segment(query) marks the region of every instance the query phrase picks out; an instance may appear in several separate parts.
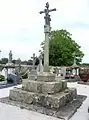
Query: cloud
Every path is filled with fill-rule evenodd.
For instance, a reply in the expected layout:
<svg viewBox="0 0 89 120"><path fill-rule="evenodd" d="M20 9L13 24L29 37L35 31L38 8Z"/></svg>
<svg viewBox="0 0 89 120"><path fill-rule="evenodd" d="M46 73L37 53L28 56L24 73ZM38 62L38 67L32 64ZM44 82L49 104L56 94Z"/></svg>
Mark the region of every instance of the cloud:
<svg viewBox="0 0 89 120"><path fill-rule="evenodd" d="M89 56L88 53L88 49L89 41L88 43L89 37L89 13L88 15L89 8L89 4L88 0L43 0L45 1L39 0L39 3L38 0L7 0L2 0L4 1L0 1L0 49L2 50L1 57L8 57L9 50L11 49L13 53L13 57L15 58L19 58L19 57L23 60L29 59L32 56L33 52L37 54L38 55L39 54L40 44L44 39L44 15L40 15L39 12L39 11L43 10L46 2L48 1L50 4L50 8L57 8L57 11L55 12L50 13L51 15L52 20L51 23L52 29L66 29L71 33L74 40L80 45L81 45L81 49L85 54L83 61L84 62L89 62L88 60Z"/></svg>

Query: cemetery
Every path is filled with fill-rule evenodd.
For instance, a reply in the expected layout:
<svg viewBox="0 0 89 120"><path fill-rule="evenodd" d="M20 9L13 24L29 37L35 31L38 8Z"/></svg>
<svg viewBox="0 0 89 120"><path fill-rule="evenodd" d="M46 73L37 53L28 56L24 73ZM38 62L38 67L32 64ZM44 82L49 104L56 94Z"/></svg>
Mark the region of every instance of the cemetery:
<svg viewBox="0 0 89 120"><path fill-rule="evenodd" d="M45 38L43 51L39 52L38 60L38 64L36 65L37 58L35 52L31 58L32 60L32 65L25 65L21 64L21 60L19 58L18 63L12 63L13 57L12 51L9 52L8 63L4 64L0 64L0 89L2 88L14 86L16 86L9 90L9 96L4 97L0 98L0 103L4 103L9 105L16 106L22 109L26 109L27 110L32 111L57 118L60 120L69 120L75 114L85 101L88 96L86 94L79 94L79 88L77 88L83 84L83 89L87 88L87 85L89 85L89 69L88 67L84 67L79 64L78 65L79 57L77 54L77 50L70 53L72 55L72 59L70 60L70 64L68 60L68 63L64 61L65 64L61 66L60 64L58 67L57 62L58 62L57 60L53 67L54 60L53 62L52 59L52 55L50 55L50 46L52 47L50 44L50 39L54 39L52 35L51 37L51 17L49 13L58 11L55 9L57 8L51 9L49 9L49 3L47 2L44 10L39 12L41 14L45 14L44 18L45 22L44 29ZM59 31L52 31L53 32L55 33ZM80 50L81 56L83 56L83 55ZM62 61L63 62L62 58L58 58ZM65 36L60 37L64 37L63 39L64 41ZM82 88L81 89L82 93L83 93ZM51 66L50 63L50 59L51 61ZM65 53L65 49L63 52ZM61 32L63 32L62 29ZM61 50L58 51L61 52ZM20 86L20 87L17 86L21 85Z"/></svg>
<svg viewBox="0 0 89 120"><path fill-rule="evenodd" d="M56 117L62 119L69 119L77 110L82 104L82 103L86 98L86 96L77 94L77 89L75 88L69 88L67 85L68 80L72 81L73 83L73 80L78 81L80 81L81 75L79 78L79 71L80 69L78 65L77 67L76 61L74 56L74 64L71 66L55 67L51 67L50 69L49 62L49 37L51 29L50 23L51 19L49 13L49 12L56 11L56 9L49 9L49 4L47 1L44 11L41 11L40 14L45 13L45 18L44 16L45 21L44 30L45 35L44 54L44 65L42 64L42 60L43 58L41 53L39 56L39 62L38 66L35 66L36 58L34 53L32 58L33 60L33 64L31 69L27 69L26 72L28 74L28 78L27 78L23 81L22 79L22 87L20 88L16 87L10 90L9 95L9 97L3 98L0 99L0 101L5 103L21 107L26 109L35 111L39 113L45 114L47 115ZM20 79L19 73L21 71L15 67L12 62L12 53L10 50L9 56L9 60L5 67L7 71L6 74L7 74L6 78L15 80L14 81L14 84L18 84L16 83L21 80ZM18 72L17 73L17 74L14 73Z"/></svg>

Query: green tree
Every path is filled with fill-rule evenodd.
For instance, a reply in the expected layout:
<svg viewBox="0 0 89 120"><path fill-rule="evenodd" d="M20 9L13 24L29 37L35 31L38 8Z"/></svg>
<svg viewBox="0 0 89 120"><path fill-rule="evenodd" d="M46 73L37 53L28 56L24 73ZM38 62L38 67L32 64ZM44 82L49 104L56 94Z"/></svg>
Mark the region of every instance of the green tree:
<svg viewBox="0 0 89 120"><path fill-rule="evenodd" d="M8 63L8 58L2 58L1 61L2 64L4 64Z"/></svg>
<svg viewBox="0 0 89 120"><path fill-rule="evenodd" d="M81 47L71 38L71 34L67 31L62 29L63 30L59 30L53 31L50 33L49 50L49 64L53 66L63 66L63 65L65 66L70 65L68 66L73 65L74 59L73 53L75 52L76 60L77 64L81 64L79 63L81 62L84 55L82 51L80 49ZM45 51L44 50L44 40L41 44L42 51L41 52Z"/></svg>

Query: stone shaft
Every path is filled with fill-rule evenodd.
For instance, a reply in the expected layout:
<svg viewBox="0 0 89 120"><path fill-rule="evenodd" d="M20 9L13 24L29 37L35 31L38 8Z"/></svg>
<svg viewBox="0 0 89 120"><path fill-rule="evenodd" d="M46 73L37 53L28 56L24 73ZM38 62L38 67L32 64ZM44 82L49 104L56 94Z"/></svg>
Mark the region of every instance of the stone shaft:
<svg viewBox="0 0 89 120"><path fill-rule="evenodd" d="M44 52L44 72L48 72L49 70L49 33L45 33L45 39Z"/></svg>
<svg viewBox="0 0 89 120"><path fill-rule="evenodd" d="M51 19L49 13L49 12L56 11L56 9L50 9L49 11L49 3L47 2L45 7L47 8L43 10L45 11L41 11L40 14L45 13L44 20L45 18L44 34L45 32L45 39L44 52L44 72L49 72L49 34L51 30L50 27L51 29L50 24Z"/></svg>

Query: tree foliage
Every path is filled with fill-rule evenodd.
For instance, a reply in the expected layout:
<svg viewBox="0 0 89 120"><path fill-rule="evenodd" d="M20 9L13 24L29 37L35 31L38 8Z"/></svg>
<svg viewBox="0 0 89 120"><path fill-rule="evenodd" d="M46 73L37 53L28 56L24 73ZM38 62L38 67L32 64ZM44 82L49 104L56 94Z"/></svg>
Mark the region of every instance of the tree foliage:
<svg viewBox="0 0 89 120"><path fill-rule="evenodd" d="M50 35L49 48L49 64L53 66L62 66L73 65L74 59L73 53L75 52L76 60L77 64L81 64L80 63L84 55L82 51L80 49L81 47L71 38L71 34L67 31L62 29L63 30L60 30L52 31ZM44 40L41 44L42 49L42 53L44 50Z"/></svg>
<svg viewBox="0 0 89 120"><path fill-rule="evenodd" d="M8 63L8 58L3 58L0 60L0 64L4 64Z"/></svg>

